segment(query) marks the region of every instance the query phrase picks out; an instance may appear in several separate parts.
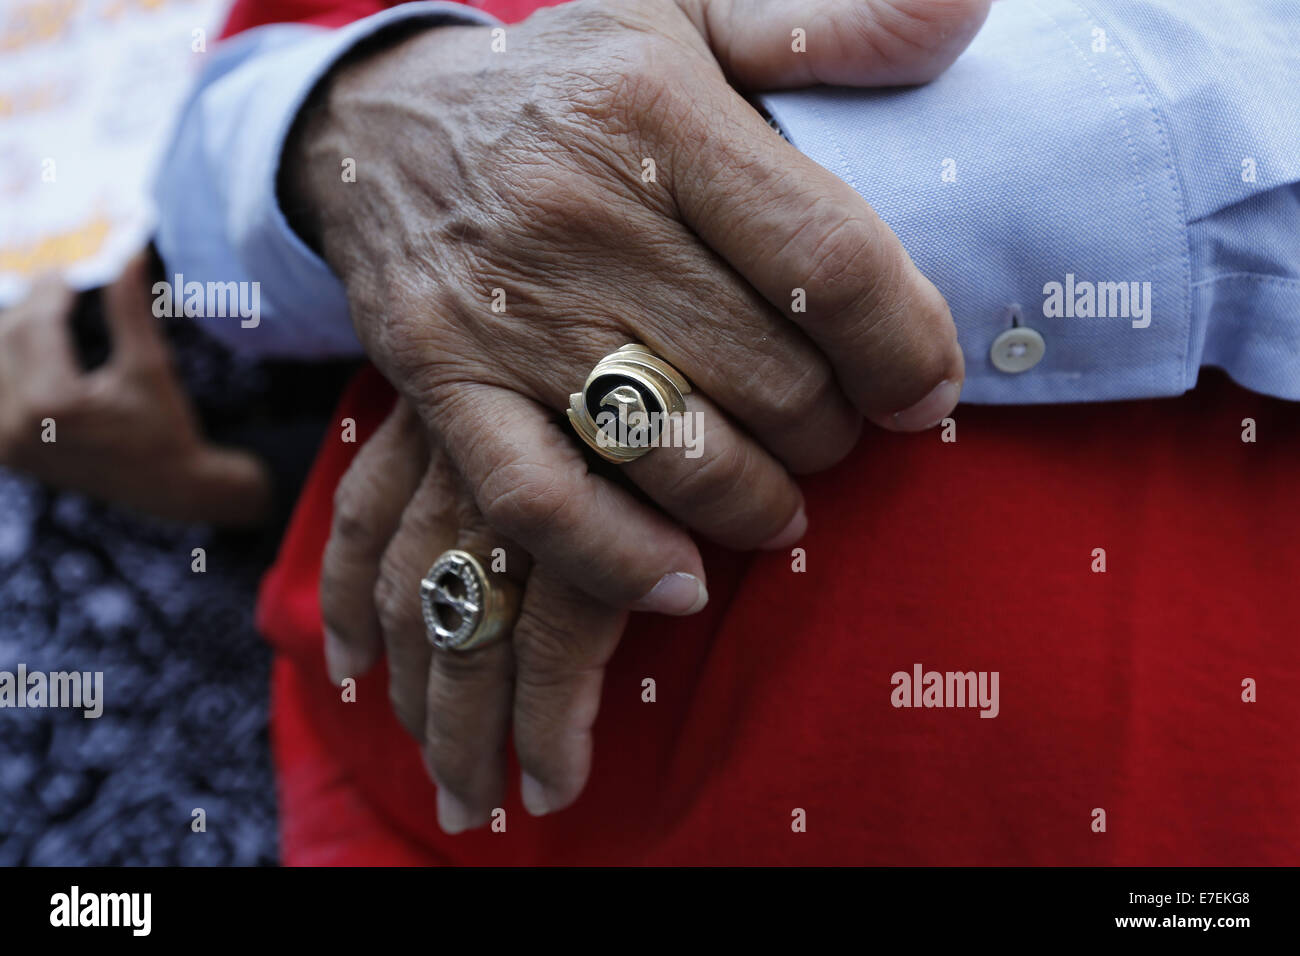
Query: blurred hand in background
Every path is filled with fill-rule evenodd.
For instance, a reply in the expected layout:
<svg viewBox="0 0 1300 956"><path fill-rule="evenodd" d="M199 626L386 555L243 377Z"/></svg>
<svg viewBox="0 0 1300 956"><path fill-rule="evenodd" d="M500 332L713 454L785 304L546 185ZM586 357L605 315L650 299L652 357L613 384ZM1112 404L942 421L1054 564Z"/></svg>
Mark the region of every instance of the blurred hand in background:
<svg viewBox="0 0 1300 956"><path fill-rule="evenodd" d="M83 493L162 518L235 527L257 527L269 517L272 499L271 479L264 465L251 454L210 444L202 435L194 410L180 383L151 306L148 258L142 254L130 262L120 277L102 291L105 321L113 348L106 365L84 372L79 361L71 324L77 294L56 279L40 280L22 303L0 314L0 463L59 488Z"/></svg>

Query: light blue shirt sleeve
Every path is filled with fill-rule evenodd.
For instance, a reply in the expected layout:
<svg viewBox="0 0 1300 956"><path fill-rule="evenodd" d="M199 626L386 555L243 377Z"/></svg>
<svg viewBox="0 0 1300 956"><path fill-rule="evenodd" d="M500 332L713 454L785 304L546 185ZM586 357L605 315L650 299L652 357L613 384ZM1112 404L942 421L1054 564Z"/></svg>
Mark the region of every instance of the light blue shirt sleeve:
<svg viewBox="0 0 1300 956"><path fill-rule="evenodd" d="M358 42L399 21L426 20L432 23L495 24L499 21L487 14L456 2L406 3L337 30L294 24L270 25L236 36L216 49L184 106L159 170L154 193L161 214L155 240L178 302L189 283L248 283L244 301L257 302L257 316L194 315L207 331L232 349L265 356L315 358L361 355L343 286L326 264L291 229L277 202L276 181L283 146L296 115L318 80Z"/></svg>
<svg viewBox="0 0 1300 956"><path fill-rule="evenodd" d="M1300 400L1300 19L1293 0L998 0L978 38L949 71L928 86L888 91L822 89L767 95L762 101L794 145L846 181L871 202L950 303L968 364L963 400L986 403L1072 402L1177 395L1194 386L1201 366L1221 366L1246 388ZM204 321L235 348L302 357L357 353L342 285L289 228L275 200L275 170L291 120L317 79L354 43L395 18L456 14L485 23L479 12L449 4L408 4L336 32L269 26L232 41L217 55L187 107L159 181L160 249L171 270L197 280L241 278L261 282L262 321L253 329L219 318Z"/></svg>
<svg viewBox="0 0 1300 956"><path fill-rule="evenodd" d="M767 95L763 103L792 143L866 197L950 303L968 368L962 400L985 403L1066 402L1178 395L1194 386L1201 366L1218 366L1248 389L1300 400L1300 6L1289 0L999 0L970 48L947 73L928 86L890 91L815 90Z"/></svg>

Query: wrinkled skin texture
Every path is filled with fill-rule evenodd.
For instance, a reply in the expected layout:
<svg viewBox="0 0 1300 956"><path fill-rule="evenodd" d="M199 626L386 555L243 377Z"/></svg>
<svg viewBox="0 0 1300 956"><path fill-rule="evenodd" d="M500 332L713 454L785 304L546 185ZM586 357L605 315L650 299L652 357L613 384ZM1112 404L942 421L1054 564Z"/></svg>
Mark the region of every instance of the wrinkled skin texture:
<svg viewBox="0 0 1300 956"><path fill-rule="evenodd" d="M511 711L507 651L482 651L441 665L465 678L456 694L422 687L408 676L429 654L393 652L424 640L418 613L418 578L460 527L537 560L528 587L544 595L519 623L548 634L552 671L588 675L582 693L556 694L550 708L513 704L514 733L551 742L521 757L530 809L557 810L578 796L589 765L589 736L533 733L537 726L590 728L599 694L599 672L622 627L614 607L691 614L708 598L693 531L737 549L790 546L807 526L793 474L827 468L849 453L865 418L888 429L915 430L938 422L957 401L964 366L947 306L861 196L777 137L737 92L822 81L859 85L913 83L934 77L963 49L987 13L988 0L808 0L796 15L776 0L639 0L620 4L581 2L545 10L505 33L506 52L494 52L489 28L450 27L391 36L338 69L315 95L289 142L281 168L281 199L295 226L345 280L357 332L369 355L411 405L372 452L361 454L341 489L322 591L331 673L337 679L369 668L387 642L397 714L425 742L446 828L481 825L504 785L500 758ZM703 457L658 448L621 471L649 500L593 472L560 413L599 358L628 342L642 342L683 372L694 386L687 408L704 416ZM397 541L418 539L401 561L381 558ZM789 49L795 27L807 29L807 54ZM343 159L355 160L356 183L341 182ZM796 288L806 294L806 311L791 310Z"/></svg>

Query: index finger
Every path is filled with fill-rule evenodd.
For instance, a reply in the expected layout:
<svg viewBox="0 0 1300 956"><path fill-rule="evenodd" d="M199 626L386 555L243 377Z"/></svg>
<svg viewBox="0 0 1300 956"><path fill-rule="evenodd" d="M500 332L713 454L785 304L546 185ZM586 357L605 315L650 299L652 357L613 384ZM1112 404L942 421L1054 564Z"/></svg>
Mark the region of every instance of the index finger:
<svg viewBox="0 0 1300 956"><path fill-rule="evenodd" d="M683 146L675 147L669 185L684 221L773 305L805 331L831 360L843 390L866 417L888 429L913 430L934 425L956 405L965 373L952 316L942 295L918 270L898 239L852 187L787 144L732 89L699 90L695 96L719 101L681 112L672 138Z"/></svg>

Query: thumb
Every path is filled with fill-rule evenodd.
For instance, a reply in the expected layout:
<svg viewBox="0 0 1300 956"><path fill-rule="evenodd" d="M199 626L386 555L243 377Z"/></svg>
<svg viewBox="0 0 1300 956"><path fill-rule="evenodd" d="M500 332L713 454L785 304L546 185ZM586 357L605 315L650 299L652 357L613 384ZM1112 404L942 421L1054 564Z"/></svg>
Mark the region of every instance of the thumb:
<svg viewBox="0 0 1300 956"><path fill-rule="evenodd" d="M751 91L791 88L822 84L864 87L925 83L941 74L968 45L985 20L992 0L809 0L795 5L786 0L677 0L709 43L716 58L734 84Z"/></svg>

